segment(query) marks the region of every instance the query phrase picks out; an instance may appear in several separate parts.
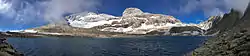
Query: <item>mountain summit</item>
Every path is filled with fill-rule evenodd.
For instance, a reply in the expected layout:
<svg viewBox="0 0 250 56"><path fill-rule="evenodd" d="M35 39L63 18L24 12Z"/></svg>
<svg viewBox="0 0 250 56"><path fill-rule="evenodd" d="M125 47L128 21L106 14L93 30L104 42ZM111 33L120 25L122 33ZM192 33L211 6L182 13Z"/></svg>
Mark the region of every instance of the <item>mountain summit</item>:
<svg viewBox="0 0 250 56"><path fill-rule="evenodd" d="M149 33L153 31L168 30L172 28L173 27L185 26L185 25L181 23L181 21L177 19L172 16L168 15L157 14L145 13L139 9L137 8L128 8L122 13L124 14L120 17L116 17L111 15L105 14L96 14L91 12L87 13L87 15L82 14L74 15L69 16L71 17L67 17L68 19L69 25L73 27L88 28L93 28L100 29L100 31L117 32L131 34L145 34Z"/></svg>

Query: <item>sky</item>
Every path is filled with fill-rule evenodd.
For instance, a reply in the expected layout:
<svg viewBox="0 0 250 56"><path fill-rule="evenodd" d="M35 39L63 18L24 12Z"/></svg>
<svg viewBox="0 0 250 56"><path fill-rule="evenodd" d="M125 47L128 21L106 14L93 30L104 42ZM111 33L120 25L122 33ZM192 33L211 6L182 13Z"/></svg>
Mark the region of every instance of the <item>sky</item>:
<svg viewBox="0 0 250 56"><path fill-rule="evenodd" d="M123 11L127 8L132 7L138 8L145 12L160 14L171 15L179 19L184 22L191 23L196 23L196 20L202 20L206 19L204 15L203 17L203 12L196 11L192 13L188 14L182 14L171 12L173 10L178 10L178 8L181 4L182 5L180 0L142 0L144 1L140 0L110 0L102 2L102 6L98 7L99 8L98 12L103 13L105 13L117 16L121 16Z"/></svg>
<svg viewBox="0 0 250 56"><path fill-rule="evenodd" d="M232 9L232 8L239 11L243 13L245 9L249 2L249 0L0 0L0 30L12 30L25 29L44 25L48 23L59 23L64 21L64 16L67 15L74 13L78 13L86 11L99 13L103 13L112 15L117 16L121 16L123 11L127 8L133 7L141 9L142 11L151 13L160 14L171 15L175 17L185 23L198 23L205 20L210 16L220 15L226 13Z"/></svg>

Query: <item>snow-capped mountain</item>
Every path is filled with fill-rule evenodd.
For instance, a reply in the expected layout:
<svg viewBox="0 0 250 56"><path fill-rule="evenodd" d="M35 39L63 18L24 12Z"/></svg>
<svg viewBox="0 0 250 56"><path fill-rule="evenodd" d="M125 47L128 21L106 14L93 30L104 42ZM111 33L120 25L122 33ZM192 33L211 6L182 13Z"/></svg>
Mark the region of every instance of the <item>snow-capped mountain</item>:
<svg viewBox="0 0 250 56"><path fill-rule="evenodd" d="M168 15L157 14L145 13L139 9L137 8L128 8L122 13L124 14L120 17L118 17L106 14L98 14L91 12L86 12L72 15L67 17L69 25L73 27L88 28L95 28L100 30L101 31L115 32L119 32L129 34L146 34L151 33L156 31L159 32L167 32L173 27L179 27L192 26L196 26L196 24L187 24L181 23L181 21L177 19L172 16Z"/></svg>

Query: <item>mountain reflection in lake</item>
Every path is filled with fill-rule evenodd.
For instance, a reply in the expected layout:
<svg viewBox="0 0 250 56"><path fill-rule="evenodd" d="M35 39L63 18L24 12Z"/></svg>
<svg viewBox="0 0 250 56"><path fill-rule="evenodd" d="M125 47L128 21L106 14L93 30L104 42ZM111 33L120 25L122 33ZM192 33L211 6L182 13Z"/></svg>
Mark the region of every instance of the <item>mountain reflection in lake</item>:
<svg viewBox="0 0 250 56"><path fill-rule="evenodd" d="M151 37L131 38L85 38L77 37L63 38L53 37L33 38L8 38L8 42L14 46L17 50L25 54L25 56L170 56L181 56L193 50L201 44L207 38L205 37L178 37L160 36L154 36L156 37Z"/></svg>

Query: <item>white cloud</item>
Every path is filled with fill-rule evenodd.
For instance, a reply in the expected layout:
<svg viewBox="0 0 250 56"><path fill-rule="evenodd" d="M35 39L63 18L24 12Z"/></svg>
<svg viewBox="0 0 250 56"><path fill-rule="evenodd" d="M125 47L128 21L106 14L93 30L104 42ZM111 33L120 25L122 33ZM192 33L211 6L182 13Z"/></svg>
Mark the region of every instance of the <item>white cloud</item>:
<svg viewBox="0 0 250 56"><path fill-rule="evenodd" d="M100 0L52 0L48 2L48 8L46 8L45 15L45 19L46 19L52 23L57 23L64 22L63 19L63 17L64 19L63 14L68 13L73 13L82 12L88 10L94 10L98 9L96 8L99 4L100 6Z"/></svg>
<svg viewBox="0 0 250 56"><path fill-rule="evenodd" d="M231 10L229 9L234 9L240 11L242 13L243 13L248 5L249 1L250 0L188 0L190 1L186 2L187 3L181 6L180 7L179 9L175 10L173 10L173 13L182 14L188 14L199 10L203 11L205 16L212 16L225 13L229 11Z"/></svg>
<svg viewBox="0 0 250 56"><path fill-rule="evenodd" d="M96 6L100 5L100 0L31 0L33 1L25 0L0 0L0 16L2 16L2 20L1 18L0 21L1 23L5 23L7 24L0 24L0 26L7 26L11 25L23 27L23 25L31 24L40 22L45 21L47 21L53 23L59 23L64 21L64 19L63 15L66 13L73 13L82 12L88 10L92 10L92 11L96 10Z"/></svg>

